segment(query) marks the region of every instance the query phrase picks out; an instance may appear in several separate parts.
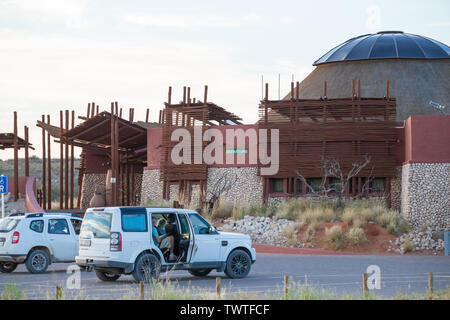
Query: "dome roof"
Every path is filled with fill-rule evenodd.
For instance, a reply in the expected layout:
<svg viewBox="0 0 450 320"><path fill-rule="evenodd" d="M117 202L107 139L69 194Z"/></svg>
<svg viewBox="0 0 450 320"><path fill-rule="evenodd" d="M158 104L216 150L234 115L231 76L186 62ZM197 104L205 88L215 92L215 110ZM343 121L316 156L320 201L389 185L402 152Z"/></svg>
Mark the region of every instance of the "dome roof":
<svg viewBox="0 0 450 320"><path fill-rule="evenodd" d="M386 31L373 34L362 35L351 39L336 47L313 63L317 65L334 62L359 60L388 59L398 58L403 59L441 59L450 58L450 48L446 45L435 40L425 37L417 35L405 33L400 31Z"/></svg>

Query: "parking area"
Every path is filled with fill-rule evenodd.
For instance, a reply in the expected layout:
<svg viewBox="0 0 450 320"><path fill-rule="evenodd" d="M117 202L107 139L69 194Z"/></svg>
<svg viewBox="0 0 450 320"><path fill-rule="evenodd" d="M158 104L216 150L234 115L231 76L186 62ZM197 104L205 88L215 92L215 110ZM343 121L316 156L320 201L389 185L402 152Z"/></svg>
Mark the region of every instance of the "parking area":
<svg viewBox="0 0 450 320"><path fill-rule="evenodd" d="M362 274L366 272L369 266L378 266L380 271L381 288L372 290L376 295L386 299L401 294L425 293L428 289L428 272L434 272L434 290L442 290L450 287L450 257L438 256L385 256L377 255L371 256L343 255L337 256L258 254L257 261L253 266L249 276L243 279L229 279L222 273L213 272L205 278L192 277L187 271L174 271L161 275L161 279L168 279L172 286L187 289L194 295L200 293L215 298L216 282L216 276L221 277L221 286L225 298L231 298L244 292L255 298L277 298L282 294L284 274L290 276L290 283L306 283L318 289L324 289L331 294L342 296L346 294L360 295L362 291ZM55 295L55 287L61 285L64 299L137 299L139 295L139 285L133 281L132 276L123 276L115 282L103 282L98 280L94 272L80 272L80 289L71 289L67 287L67 281L70 276L66 269L72 264L52 264L46 274L30 274L22 264L12 274L0 274L0 291L4 292L4 285L14 282L20 290L24 290L27 299L53 299Z"/></svg>

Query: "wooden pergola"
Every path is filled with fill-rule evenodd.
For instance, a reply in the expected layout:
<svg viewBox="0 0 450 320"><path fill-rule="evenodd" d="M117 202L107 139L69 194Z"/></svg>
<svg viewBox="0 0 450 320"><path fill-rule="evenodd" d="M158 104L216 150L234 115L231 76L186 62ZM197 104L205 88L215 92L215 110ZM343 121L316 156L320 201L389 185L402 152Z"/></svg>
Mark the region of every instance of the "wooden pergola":
<svg viewBox="0 0 450 320"><path fill-rule="evenodd" d="M141 121L133 122L134 114L134 108L130 108L129 121L121 118L123 108L118 108L118 102L111 102L111 112L99 112L99 106L93 102L88 104L87 115L77 117L84 122L75 126L75 114L72 110L71 124L69 128L69 111L65 110L65 118L63 111L60 111L60 126L51 125L49 115L46 122L44 115L41 121L37 121L37 126L43 129L43 177L45 177L45 132L47 132L48 160L48 208L51 208L51 180L50 137L55 138L55 142L60 144L60 208L74 209L74 196L73 192L74 182L74 147L79 147L83 149L81 156L81 164L78 177L78 208L80 205L83 176L86 169L86 149L96 149L106 153L110 159L109 164L112 175L116 182L112 184L112 201L115 206L119 204L118 198L120 178L127 171L128 176L127 181L134 179L133 164L146 164L147 128L157 125L148 122L149 110L147 108L146 122ZM44 191L43 197L47 196Z"/></svg>
<svg viewBox="0 0 450 320"><path fill-rule="evenodd" d="M24 139L18 136L17 119L17 112L14 112L13 124L14 132L12 133L0 133L0 150L10 149L14 149L14 173L13 177L14 185L14 189L13 193L14 197L14 201L18 201L19 189L19 184L18 179L19 175L18 170L18 152L22 147L25 151L25 160L24 173L27 178L29 175L29 149L35 150L29 142L29 128L26 126L24 126Z"/></svg>

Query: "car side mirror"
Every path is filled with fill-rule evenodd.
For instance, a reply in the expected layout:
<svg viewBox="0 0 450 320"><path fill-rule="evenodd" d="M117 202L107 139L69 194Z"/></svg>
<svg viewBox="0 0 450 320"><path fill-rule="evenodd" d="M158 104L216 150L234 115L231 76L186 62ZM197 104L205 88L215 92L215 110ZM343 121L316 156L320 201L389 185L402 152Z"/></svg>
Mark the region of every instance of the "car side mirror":
<svg viewBox="0 0 450 320"><path fill-rule="evenodd" d="M209 234L213 234L217 233L217 230L216 229L212 224L209 228L208 232Z"/></svg>

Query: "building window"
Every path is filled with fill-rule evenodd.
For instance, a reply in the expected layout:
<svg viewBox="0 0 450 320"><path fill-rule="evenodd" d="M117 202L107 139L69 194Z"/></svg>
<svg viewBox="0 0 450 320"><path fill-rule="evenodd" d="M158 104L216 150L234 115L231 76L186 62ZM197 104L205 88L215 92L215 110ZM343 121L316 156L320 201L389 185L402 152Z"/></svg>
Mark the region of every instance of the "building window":
<svg viewBox="0 0 450 320"><path fill-rule="evenodd" d="M341 193L343 190L342 191L342 186L341 179L337 178L330 178L329 182L330 184L330 190L331 188L333 192Z"/></svg>
<svg viewBox="0 0 450 320"><path fill-rule="evenodd" d="M309 186L308 188L307 186L307 193L319 192L321 189L322 182L322 178L307 178L306 181ZM312 188L313 190L310 189Z"/></svg>
<svg viewBox="0 0 450 320"><path fill-rule="evenodd" d="M284 191L284 179L282 178L274 178L270 179L270 189L271 193L283 193Z"/></svg>
<svg viewBox="0 0 450 320"><path fill-rule="evenodd" d="M374 178L370 183L370 192L375 193L384 193L386 188L386 178Z"/></svg>
<svg viewBox="0 0 450 320"><path fill-rule="evenodd" d="M296 192L299 194L303 193L302 186L303 188L303 183L301 179L297 179L297 188Z"/></svg>

